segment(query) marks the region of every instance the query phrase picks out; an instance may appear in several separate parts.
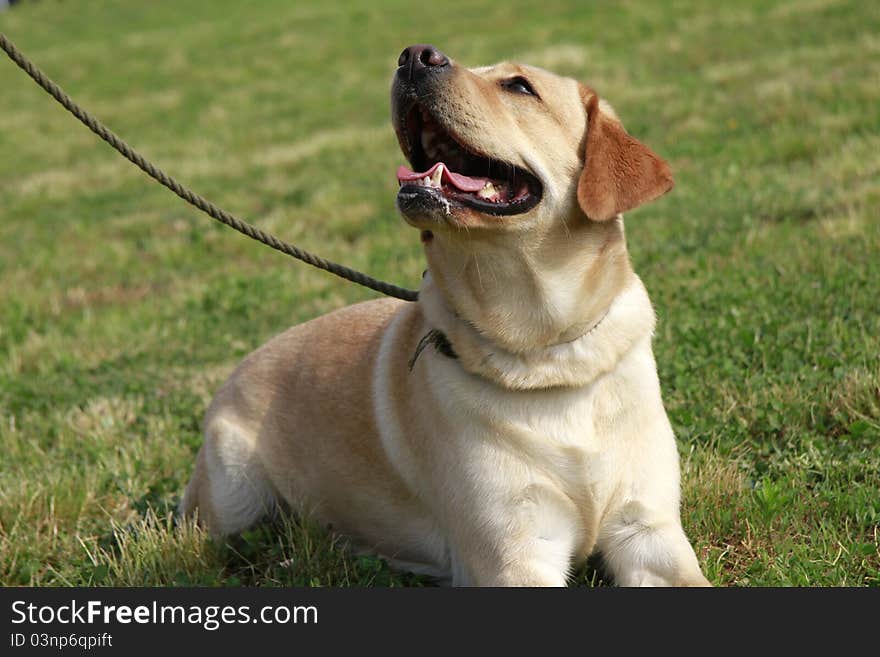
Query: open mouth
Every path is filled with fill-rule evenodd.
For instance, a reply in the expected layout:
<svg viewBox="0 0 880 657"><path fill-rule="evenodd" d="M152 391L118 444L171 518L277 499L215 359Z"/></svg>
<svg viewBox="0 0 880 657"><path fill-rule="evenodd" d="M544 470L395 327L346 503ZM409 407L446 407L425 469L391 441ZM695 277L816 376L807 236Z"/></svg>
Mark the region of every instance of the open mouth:
<svg viewBox="0 0 880 657"><path fill-rule="evenodd" d="M526 212L540 202L541 184L535 176L521 168L475 153L455 138L421 106L415 105L407 114L403 128L405 143L404 151L412 167L400 166L397 172L398 181L402 188L420 187L427 193L437 194L475 209L482 213L496 215L512 215Z"/></svg>

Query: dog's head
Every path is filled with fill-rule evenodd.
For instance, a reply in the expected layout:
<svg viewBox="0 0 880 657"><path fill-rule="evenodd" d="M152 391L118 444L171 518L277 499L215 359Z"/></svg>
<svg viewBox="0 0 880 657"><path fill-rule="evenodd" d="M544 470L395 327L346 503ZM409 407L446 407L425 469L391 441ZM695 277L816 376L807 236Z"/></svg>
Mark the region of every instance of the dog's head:
<svg viewBox="0 0 880 657"><path fill-rule="evenodd" d="M408 222L421 230L432 278L454 312L509 349L520 350L570 339L601 315L632 275L619 215L667 192L673 184L668 164L625 131L610 106L579 82L533 67L509 63L474 69L464 69L431 45L409 46L400 57L392 88L392 118L400 146L410 165L399 167L397 207Z"/></svg>
<svg viewBox="0 0 880 657"><path fill-rule="evenodd" d="M430 45L409 46L400 57L392 88L392 118L401 148L410 165L399 168L398 208L409 222L425 230L442 230L446 227L518 229L523 222L566 219L575 209L592 221L605 221L667 192L673 184L669 166L625 131L611 108L592 91L573 80L533 67L509 63L474 69L463 68Z"/></svg>

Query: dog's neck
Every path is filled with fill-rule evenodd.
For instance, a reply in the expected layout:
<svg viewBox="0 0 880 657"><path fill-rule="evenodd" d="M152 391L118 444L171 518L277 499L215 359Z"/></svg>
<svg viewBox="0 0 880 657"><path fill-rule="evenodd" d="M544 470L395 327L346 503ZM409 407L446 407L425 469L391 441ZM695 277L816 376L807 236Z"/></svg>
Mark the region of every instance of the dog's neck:
<svg viewBox="0 0 880 657"><path fill-rule="evenodd" d="M510 352L493 342L470 323L451 312L428 274L423 280L419 301L428 325L446 336L461 367L467 372L484 377L507 389L519 390L585 386L614 369L623 357L639 344L650 341L655 323L654 313L646 291L640 279L633 273L627 287L618 294L597 323L580 336L570 341L521 353Z"/></svg>
<svg viewBox="0 0 880 657"><path fill-rule="evenodd" d="M564 239L548 239L512 251L510 243L493 252L492 244L473 244L473 251L445 249L435 251L420 291L420 304L430 327L445 333L465 370L484 376L512 389L584 385L606 371L642 337L650 338L654 323L653 311L641 281L631 270L620 225L600 228L586 240L567 234Z"/></svg>
<svg viewBox="0 0 880 657"><path fill-rule="evenodd" d="M523 353L573 340L597 323L633 274L626 249L622 219L597 224L577 215L569 222L554 221L545 234L533 228L502 232L438 231L426 251L433 281L451 311L474 326L483 335L506 350L515 353Z"/></svg>

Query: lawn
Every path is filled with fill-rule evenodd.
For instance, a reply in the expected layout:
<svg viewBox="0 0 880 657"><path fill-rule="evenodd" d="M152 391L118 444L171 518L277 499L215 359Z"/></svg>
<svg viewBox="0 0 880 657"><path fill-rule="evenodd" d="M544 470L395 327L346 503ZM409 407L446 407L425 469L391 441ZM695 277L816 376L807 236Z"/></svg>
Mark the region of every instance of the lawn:
<svg viewBox="0 0 880 657"><path fill-rule="evenodd" d="M395 215L395 168L402 162L389 121L389 85L398 54L408 43L431 42L469 66L514 58L587 81L614 104L629 130L672 162L677 184L672 194L627 216L627 234L633 261L650 292L660 318L654 346L667 408L678 436L683 468L683 522L709 579L716 585L879 586L880 574L880 14L873 2L806 0L779 2L484 2L404 3L230 2L24 2L0 14L0 29L78 101L160 166L227 210L293 243L406 287L417 287L423 264L417 233ZM0 536L0 585L423 585L431 582L392 570L376 558L352 556L323 529L289 520L261 526L227 542L216 542L172 516L201 440L200 423L213 392L244 355L288 326L375 294L293 261L224 228L148 180L73 119L4 57L0 63ZM572 576L572 584L601 584L597 573L585 568Z"/></svg>

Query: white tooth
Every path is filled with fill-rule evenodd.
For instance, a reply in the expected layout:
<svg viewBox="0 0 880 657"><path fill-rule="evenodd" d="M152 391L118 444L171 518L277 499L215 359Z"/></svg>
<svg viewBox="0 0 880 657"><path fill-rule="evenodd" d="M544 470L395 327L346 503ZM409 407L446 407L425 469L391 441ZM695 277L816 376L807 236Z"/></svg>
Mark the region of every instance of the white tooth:
<svg viewBox="0 0 880 657"><path fill-rule="evenodd" d="M442 176L444 167L441 163L435 170L431 178L431 182L432 186L439 188L442 186Z"/></svg>
<svg viewBox="0 0 880 657"><path fill-rule="evenodd" d="M424 186L430 186L430 178L429 176L425 176L425 177L421 179L420 183Z"/></svg>
<svg viewBox="0 0 880 657"><path fill-rule="evenodd" d="M495 187L491 182L487 182L485 186L478 192L478 196L482 198L487 199L494 197L497 193Z"/></svg>

